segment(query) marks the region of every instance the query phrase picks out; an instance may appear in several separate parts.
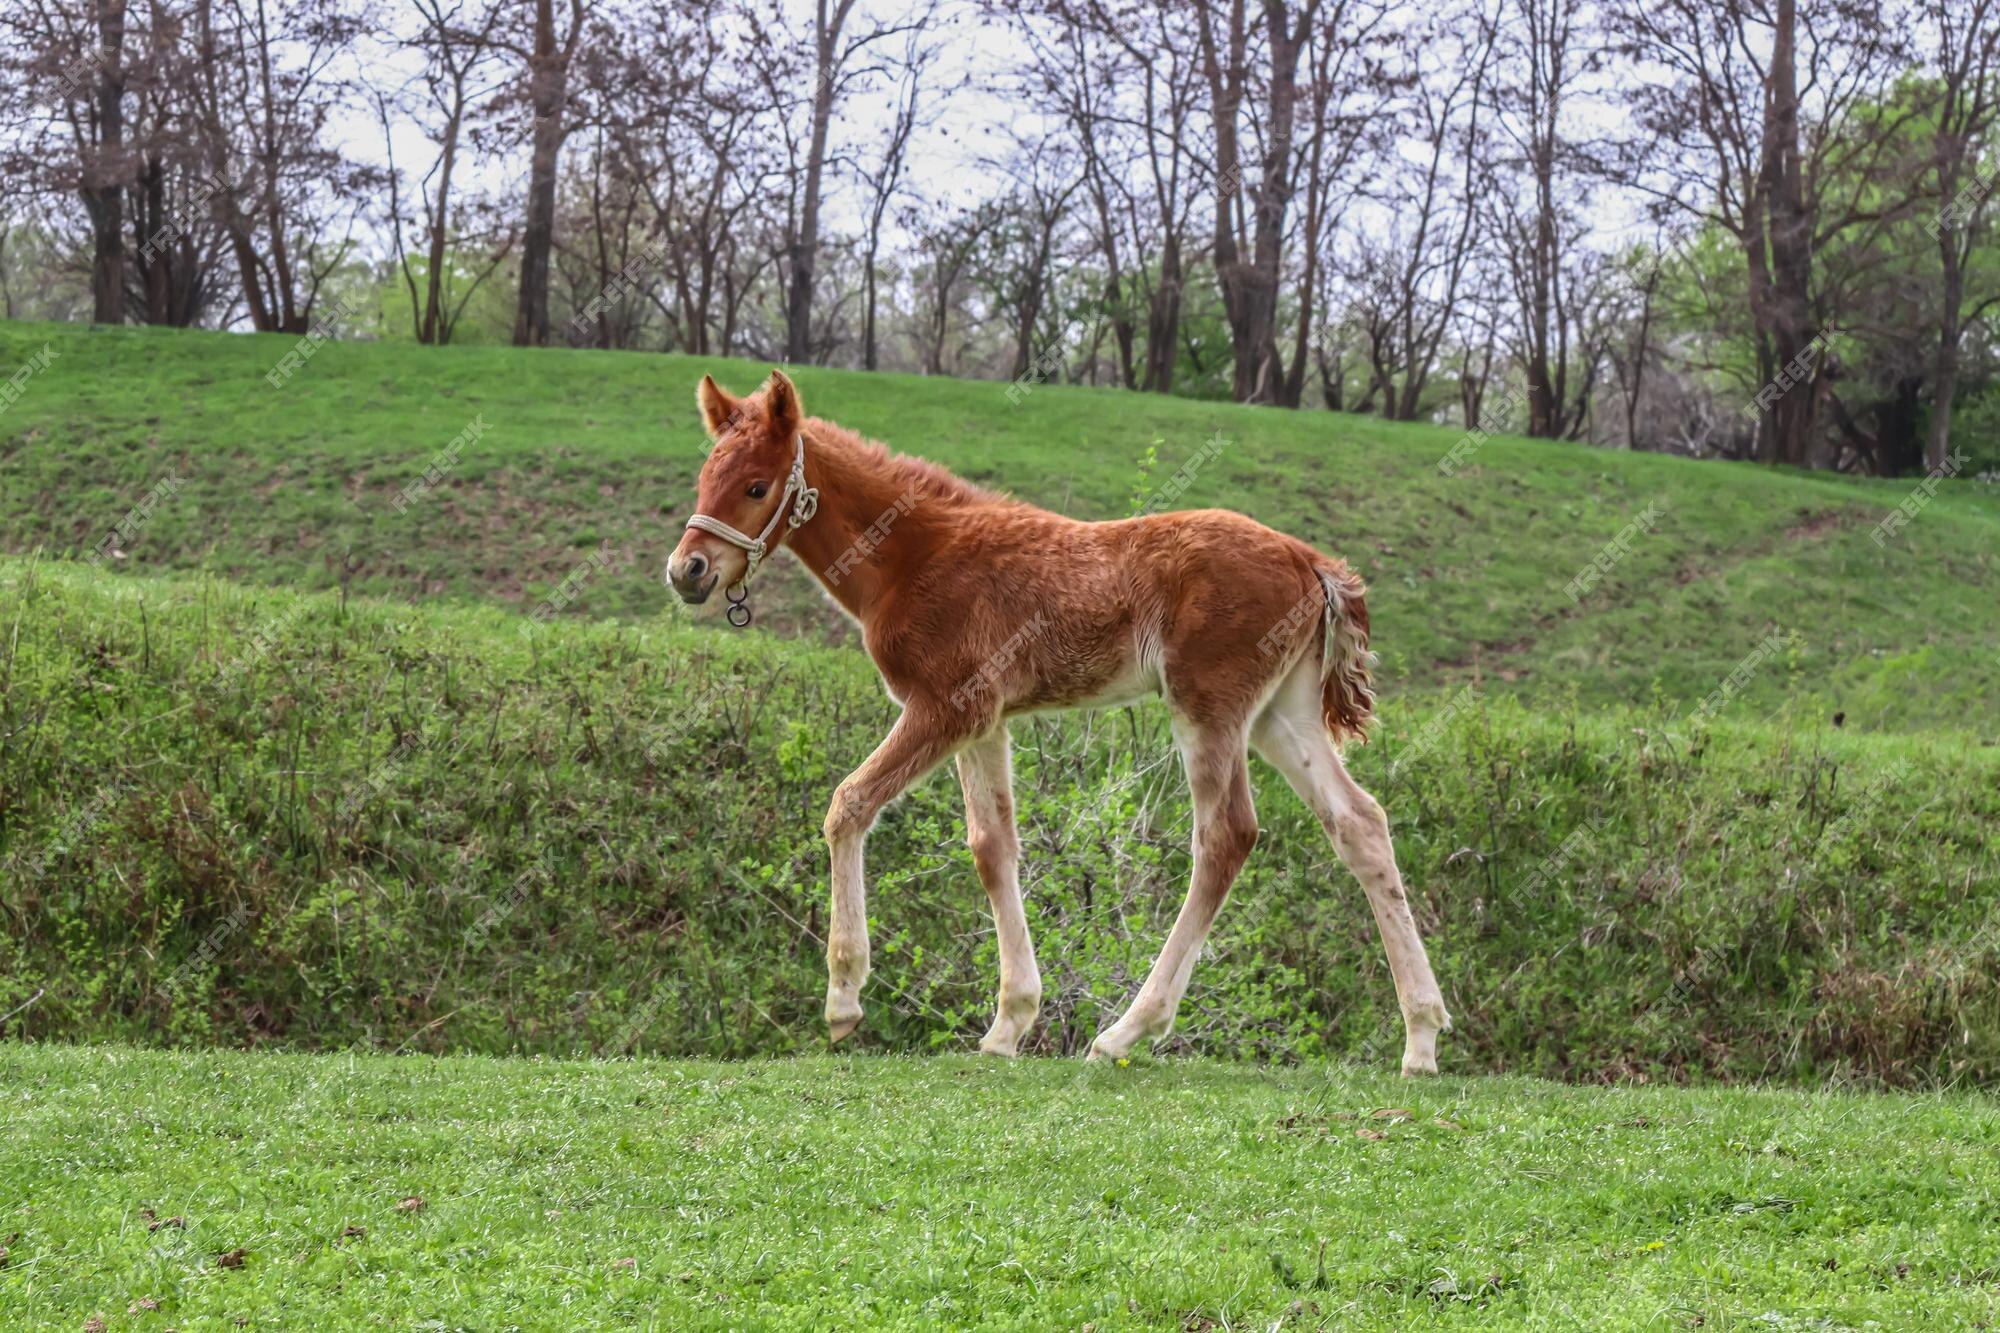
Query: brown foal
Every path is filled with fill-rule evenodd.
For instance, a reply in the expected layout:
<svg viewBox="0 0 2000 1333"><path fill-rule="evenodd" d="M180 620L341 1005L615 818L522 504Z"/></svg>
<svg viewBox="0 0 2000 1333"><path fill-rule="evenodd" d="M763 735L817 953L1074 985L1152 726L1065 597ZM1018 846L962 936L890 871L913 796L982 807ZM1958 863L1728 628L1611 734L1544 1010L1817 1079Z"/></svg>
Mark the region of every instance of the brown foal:
<svg viewBox="0 0 2000 1333"><path fill-rule="evenodd" d="M902 713L880 745L836 790L823 825L832 860L826 1016L835 1042L859 1025L869 960L863 869L863 840L883 807L949 756L955 755L973 856L993 910L1000 956L998 1012L979 1049L1012 1056L1037 1019L1042 987L1018 884L1008 719L1034 710L1123 704L1153 693L1165 696L1192 792L1194 869L1189 894L1156 963L1127 1012L1095 1039L1089 1056L1117 1058L1170 1030L1200 947L1259 833L1245 756L1251 746L1283 775L1320 820L1342 860L1362 884L1382 935L1406 1026L1404 1074L1435 1073L1435 1038L1450 1022L1406 899L1382 808L1347 775L1336 742L1361 736L1372 711L1364 586L1341 562L1231 511L1161 513L1113 522L1078 522L985 490L803 412L795 385L776 371L758 393L736 400L705 376L697 398L713 447L699 478L696 514L667 564L667 577L686 602L702 603L720 586L739 611L746 581L769 551L785 543L862 630L866 646Z"/></svg>

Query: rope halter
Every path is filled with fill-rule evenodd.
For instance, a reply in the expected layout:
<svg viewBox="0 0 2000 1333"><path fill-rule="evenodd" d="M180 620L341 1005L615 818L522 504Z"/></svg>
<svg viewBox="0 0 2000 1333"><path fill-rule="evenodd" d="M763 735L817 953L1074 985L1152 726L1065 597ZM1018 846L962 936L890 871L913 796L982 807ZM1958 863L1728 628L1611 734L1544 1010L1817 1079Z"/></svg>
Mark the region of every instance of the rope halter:
<svg viewBox="0 0 2000 1333"><path fill-rule="evenodd" d="M806 483L803 433L795 435L795 458L779 502L761 533L753 538L715 517L698 513L687 519L686 528L706 532L746 551L750 557L743 577L724 593L730 604L728 619L739 628L751 622L746 596L748 583L770 550L770 541L781 519L788 519L789 529L795 530L814 518L819 502L819 490Z"/></svg>

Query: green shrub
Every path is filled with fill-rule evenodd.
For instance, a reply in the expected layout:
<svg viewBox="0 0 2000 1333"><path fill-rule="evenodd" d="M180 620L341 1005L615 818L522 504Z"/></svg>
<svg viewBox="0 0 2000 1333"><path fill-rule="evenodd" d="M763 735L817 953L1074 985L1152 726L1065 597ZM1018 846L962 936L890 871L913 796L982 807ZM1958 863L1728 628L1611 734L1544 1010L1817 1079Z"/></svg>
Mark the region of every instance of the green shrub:
<svg viewBox="0 0 2000 1333"><path fill-rule="evenodd" d="M528 622L495 610L430 610L201 584L101 578L76 565L0 561L0 1002L11 1036L178 1044L737 1056L808 1049L821 1043L825 856L818 829L831 786L877 742L894 711L860 655L750 635ZM1355 774L1389 809L1410 894L1457 1023L1446 1064L1581 1079L1851 1077L1897 1083L2000 1077L1994 891L2000 824L2000 756L1935 737L1861 737L1775 720L1688 725L1661 713L1581 716L1469 696L1390 705L1373 743L1350 754ZM1159 706L1022 722L1014 729L1025 886L1048 998L1033 1050L1076 1053L1130 996L1178 907L1189 865L1187 799ZM1401 1033L1392 987L1364 899L1301 804L1256 765L1262 838L1197 971L1173 1046L1260 1059L1396 1059ZM889 810L868 845L875 954L861 1040L913 1051L962 1042L984 1030L996 978L991 931L948 767Z"/></svg>

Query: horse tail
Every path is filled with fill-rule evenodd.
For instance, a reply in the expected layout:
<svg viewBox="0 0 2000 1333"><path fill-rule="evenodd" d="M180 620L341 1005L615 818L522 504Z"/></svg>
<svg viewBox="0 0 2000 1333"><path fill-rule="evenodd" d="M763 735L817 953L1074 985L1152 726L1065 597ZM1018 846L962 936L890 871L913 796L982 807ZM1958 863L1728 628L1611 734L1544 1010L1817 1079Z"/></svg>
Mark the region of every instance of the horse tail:
<svg viewBox="0 0 2000 1333"><path fill-rule="evenodd" d="M1324 595L1320 672L1323 722L1337 744L1348 740L1364 744L1375 704L1370 675L1377 656L1369 650L1369 624L1364 583L1360 576L1337 561L1315 567Z"/></svg>

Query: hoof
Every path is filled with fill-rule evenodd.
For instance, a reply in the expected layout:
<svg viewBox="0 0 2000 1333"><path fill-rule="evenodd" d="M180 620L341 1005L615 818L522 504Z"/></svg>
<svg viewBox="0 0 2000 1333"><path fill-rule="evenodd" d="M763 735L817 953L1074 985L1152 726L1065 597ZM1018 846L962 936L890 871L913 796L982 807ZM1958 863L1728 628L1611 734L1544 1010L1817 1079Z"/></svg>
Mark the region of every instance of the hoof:
<svg viewBox="0 0 2000 1333"><path fill-rule="evenodd" d="M1438 1071L1435 1059L1419 1060L1405 1057L1401 1069L1402 1077L1408 1079L1437 1076Z"/></svg>
<svg viewBox="0 0 2000 1333"><path fill-rule="evenodd" d="M985 1055L1010 1059L1017 1056L1020 1039L1017 1035L1013 1037L989 1032L979 1043L977 1048L979 1052Z"/></svg>
<svg viewBox="0 0 2000 1333"><path fill-rule="evenodd" d="M859 1016L829 1022L829 1040L831 1044L837 1044L850 1035L859 1027L861 1020Z"/></svg>
<svg viewBox="0 0 2000 1333"><path fill-rule="evenodd" d="M1097 1062L1108 1061L1115 1064L1124 1061L1127 1051L1105 1041L1105 1037L1099 1036L1092 1044L1086 1056L1086 1062Z"/></svg>

